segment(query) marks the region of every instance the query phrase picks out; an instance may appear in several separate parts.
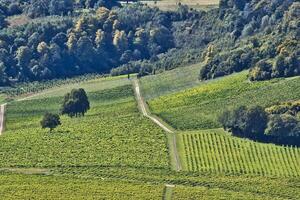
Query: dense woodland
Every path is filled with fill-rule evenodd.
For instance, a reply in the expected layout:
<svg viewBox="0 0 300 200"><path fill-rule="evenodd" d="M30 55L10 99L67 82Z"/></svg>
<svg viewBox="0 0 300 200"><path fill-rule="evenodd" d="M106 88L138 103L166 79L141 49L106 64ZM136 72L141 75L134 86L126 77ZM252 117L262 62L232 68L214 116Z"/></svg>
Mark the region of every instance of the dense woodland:
<svg viewBox="0 0 300 200"><path fill-rule="evenodd" d="M178 5L178 10L165 12L139 3L122 6L116 1L96 0L53 0L49 2L44 0L31 0L23 1L1 0L0 7L0 68L0 85L7 85L13 82L20 82L69 77L87 73L110 73L116 75L130 73L138 73L142 76L167 70L187 64L202 61L206 64L201 71L199 78L204 80L218 77L250 68L249 80L263 80L278 77L286 77L300 74L299 55L300 19L300 3L292 0L274 0L270 2L255 0L234 1L230 0L221 0L219 8L206 11L196 11L183 5ZM29 22L19 26L10 26L9 22L10 16L23 15L32 18Z"/></svg>

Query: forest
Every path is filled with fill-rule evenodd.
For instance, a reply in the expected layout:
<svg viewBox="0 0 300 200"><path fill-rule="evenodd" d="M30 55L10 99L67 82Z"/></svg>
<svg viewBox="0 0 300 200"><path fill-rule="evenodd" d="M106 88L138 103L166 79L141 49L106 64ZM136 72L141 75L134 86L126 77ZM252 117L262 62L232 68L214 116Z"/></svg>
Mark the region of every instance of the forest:
<svg viewBox="0 0 300 200"><path fill-rule="evenodd" d="M300 2L289 0L256 1L245 0L241 1L227 0L221 0L219 7L205 11L197 11L179 3L177 11L163 11L138 3L121 6L117 1L95 0L53 0L48 3L44 0L17 1L1 0L0 13L0 85L8 85L18 82L38 81L59 78L64 78L89 73L96 73L117 75L131 73L137 73L141 76L153 74L201 61L206 64L199 73L199 80L206 80L249 69L249 80L258 81L281 77L290 77L300 74L300 42ZM10 18L16 15L23 15L30 18L29 22L18 26L10 26Z"/></svg>

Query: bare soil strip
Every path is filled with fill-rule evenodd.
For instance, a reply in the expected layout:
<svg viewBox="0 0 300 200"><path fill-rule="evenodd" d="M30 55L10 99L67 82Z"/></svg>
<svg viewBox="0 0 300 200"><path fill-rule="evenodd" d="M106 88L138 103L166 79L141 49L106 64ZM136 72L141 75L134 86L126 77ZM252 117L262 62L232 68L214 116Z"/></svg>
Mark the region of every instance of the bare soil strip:
<svg viewBox="0 0 300 200"><path fill-rule="evenodd" d="M4 126L5 116L5 112L6 104L2 104L0 107L0 134L1 136L4 130Z"/></svg>
<svg viewBox="0 0 300 200"><path fill-rule="evenodd" d="M163 197L163 200L171 200L172 198L173 189L175 186L176 185L166 184L165 185Z"/></svg>

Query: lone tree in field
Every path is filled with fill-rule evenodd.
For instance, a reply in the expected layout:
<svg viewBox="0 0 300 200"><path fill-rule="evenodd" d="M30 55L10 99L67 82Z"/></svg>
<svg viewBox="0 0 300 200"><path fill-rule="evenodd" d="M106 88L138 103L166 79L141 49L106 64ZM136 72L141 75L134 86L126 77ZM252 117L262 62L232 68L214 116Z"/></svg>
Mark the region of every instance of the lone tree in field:
<svg viewBox="0 0 300 200"><path fill-rule="evenodd" d="M86 93L84 89L80 88L81 89L74 89L70 92L72 93L67 93L64 98L63 104L61 108L61 112L63 115L66 114L70 117L73 117L84 116L84 115L90 108L90 104Z"/></svg>
<svg viewBox="0 0 300 200"><path fill-rule="evenodd" d="M46 113L40 123L43 129L47 128L51 129L50 130L51 133L53 129L60 125L61 125L60 118L58 114Z"/></svg>

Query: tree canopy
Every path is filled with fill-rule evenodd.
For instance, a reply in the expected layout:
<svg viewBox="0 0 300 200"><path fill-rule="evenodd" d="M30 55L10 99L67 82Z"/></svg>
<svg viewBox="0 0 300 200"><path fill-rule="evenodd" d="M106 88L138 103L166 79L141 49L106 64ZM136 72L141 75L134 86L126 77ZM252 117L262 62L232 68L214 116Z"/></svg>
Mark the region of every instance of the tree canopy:
<svg viewBox="0 0 300 200"><path fill-rule="evenodd" d="M43 117L43 118L40 123L43 129L47 128L51 129L50 130L51 133L53 129L60 125L61 125L60 118L58 114L46 113Z"/></svg>
<svg viewBox="0 0 300 200"><path fill-rule="evenodd" d="M80 88L81 89L74 89L69 93L66 94L61 108L61 112L63 115L66 114L71 117L73 117L84 116L84 115L90 108L90 104L86 93L84 89Z"/></svg>

